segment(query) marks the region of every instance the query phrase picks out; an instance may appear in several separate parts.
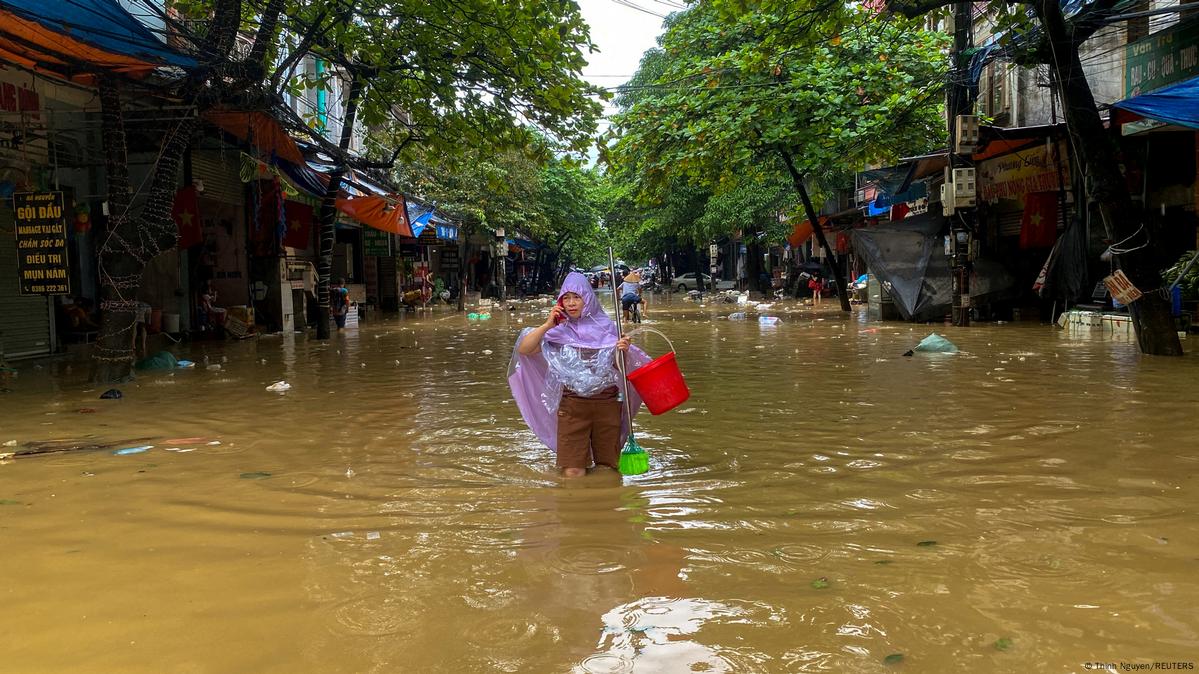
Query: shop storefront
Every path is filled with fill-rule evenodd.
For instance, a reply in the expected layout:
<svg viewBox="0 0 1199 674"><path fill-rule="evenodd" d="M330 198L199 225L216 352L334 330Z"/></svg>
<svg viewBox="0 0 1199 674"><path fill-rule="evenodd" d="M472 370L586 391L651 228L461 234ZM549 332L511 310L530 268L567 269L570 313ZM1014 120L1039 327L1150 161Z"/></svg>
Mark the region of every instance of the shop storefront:
<svg viewBox="0 0 1199 674"><path fill-rule="evenodd" d="M27 292L30 288L23 288L20 265L13 197L14 193L46 189L50 176L45 129L44 108L39 83L33 76L0 69L0 318L0 360L47 355L57 347L54 329L54 301L49 294Z"/></svg>

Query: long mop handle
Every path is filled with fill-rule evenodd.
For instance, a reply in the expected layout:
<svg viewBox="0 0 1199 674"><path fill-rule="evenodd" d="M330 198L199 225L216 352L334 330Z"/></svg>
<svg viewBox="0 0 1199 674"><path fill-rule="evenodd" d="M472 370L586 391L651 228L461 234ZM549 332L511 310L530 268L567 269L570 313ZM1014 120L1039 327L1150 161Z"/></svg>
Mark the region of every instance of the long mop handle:
<svg viewBox="0 0 1199 674"><path fill-rule="evenodd" d="M628 393L628 387L625 357L624 352L618 349L616 354L618 369L621 375L622 395L624 402L626 416L629 422L629 433L632 437L632 416ZM613 249L608 247L609 267L612 274L612 292L615 320L618 335L618 339L623 338L623 332L621 320L621 310L615 282L616 272Z"/></svg>

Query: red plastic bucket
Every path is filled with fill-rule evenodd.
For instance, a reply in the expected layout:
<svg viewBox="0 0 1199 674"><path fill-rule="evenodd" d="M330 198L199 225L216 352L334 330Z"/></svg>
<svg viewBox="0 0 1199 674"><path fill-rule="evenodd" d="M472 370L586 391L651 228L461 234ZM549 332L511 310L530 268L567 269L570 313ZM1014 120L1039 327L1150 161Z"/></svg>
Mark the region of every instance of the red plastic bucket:
<svg viewBox="0 0 1199 674"><path fill-rule="evenodd" d="M634 387L652 415L659 415L671 410L687 400L690 394L677 363L672 345L672 351L656 358L649 363L629 373L627 379Z"/></svg>

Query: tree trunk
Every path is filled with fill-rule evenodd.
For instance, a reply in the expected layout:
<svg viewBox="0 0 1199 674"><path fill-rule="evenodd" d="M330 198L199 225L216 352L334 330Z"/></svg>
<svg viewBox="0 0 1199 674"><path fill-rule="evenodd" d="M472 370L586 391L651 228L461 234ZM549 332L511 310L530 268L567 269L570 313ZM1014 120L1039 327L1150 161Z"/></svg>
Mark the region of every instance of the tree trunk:
<svg viewBox="0 0 1199 674"><path fill-rule="evenodd" d="M459 245L459 258L457 310L461 312L465 310L465 295L468 276L467 265L467 244L464 243Z"/></svg>
<svg viewBox="0 0 1199 674"><path fill-rule="evenodd" d="M98 258L101 287L101 329L94 352L94 381L103 384L132 380L135 357L137 296L145 266L162 252L175 246L178 234L170 213L178 185L180 165L196 123L194 117L188 117L167 131L145 202L136 218L130 212L132 197L129 179L126 141L119 88L114 78L102 77L99 84L102 116L103 140L108 187L109 220Z"/></svg>
<svg viewBox="0 0 1199 674"><path fill-rule="evenodd" d="M746 254L747 258L746 264L747 280L747 290L750 288L755 288L759 291L769 296L769 289L761 285L761 274L763 270L762 258L759 243L756 241L752 241L746 245L747 250Z"/></svg>
<svg viewBox="0 0 1199 674"><path fill-rule="evenodd" d="M1079 57L1079 46L1069 36L1061 8L1055 0L1037 0L1034 8L1053 48L1051 71L1062 95L1063 111L1073 143L1089 182L1089 199L1095 203L1111 239L1124 242L1121 247L1138 249L1115 256L1119 266L1144 295L1129 306L1140 349L1144 354L1179 356L1183 354L1173 318L1169 299L1155 291L1162 286L1159 273L1164 261L1153 245L1160 239L1152 222L1135 208L1120 170L1111 137L1104 127Z"/></svg>
<svg viewBox="0 0 1199 674"><path fill-rule="evenodd" d="M814 235L825 252L826 256L832 261L832 267L842 310L847 312L851 310L845 276L843 271L837 263L837 259L828 242L816 212L812 204L802 177L796 169L790 153L785 150L779 150L780 154L786 165L793 179L793 184L800 196L808 218L812 225Z"/></svg>
<svg viewBox="0 0 1199 674"><path fill-rule="evenodd" d="M99 82L102 123L102 136L107 174L109 215L99 256L99 273L101 285L101 321L100 332L93 354L94 361L93 380L101 384L131 380L133 371L133 340L135 332L136 304L135 298L142 268L134 254L120 254L118 248L131 249L133 245L129 210L131 198L125 135L119 90L114 79L104 77Z"/></svg>
<svg viewBox="0 0 1199 674"><path fill-rule="evenodd" d="M501 240L498 246L496 259L497 298L501 302L506 302L506 278L507 274L506 263L507 259L506 250L506 244Z"/></svg>
<svg viewBox="0 0 1199 674"><path fill-rule="evenodd" d="M317 267L318 277L316 290L318 299L319 315L317 322L317 339L328 339L330 335L330 299L329 295L333 250L336 238L336 202L347 167L342 163L331 173L325 194L321 202ZM347 101L339 147L343 152L348 150L352 138L353 128L359 102L363 89L361 77L357 69L351 69L351 84Z"/></svg>

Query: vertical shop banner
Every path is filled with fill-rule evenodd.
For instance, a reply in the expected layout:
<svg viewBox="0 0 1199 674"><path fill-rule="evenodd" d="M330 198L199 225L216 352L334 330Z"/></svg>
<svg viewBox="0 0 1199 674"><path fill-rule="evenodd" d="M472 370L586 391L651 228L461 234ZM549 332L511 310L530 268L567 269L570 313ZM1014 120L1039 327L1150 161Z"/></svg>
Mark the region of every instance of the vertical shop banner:
<svg viewBox="0 0 1199 674"><path fill-rule="evenodd" d="M15 193L13 197L20 291L22 295L66 295L70 293L69 268L67 253L67 235L63 192L37 192L33 193Z"/></svg>

